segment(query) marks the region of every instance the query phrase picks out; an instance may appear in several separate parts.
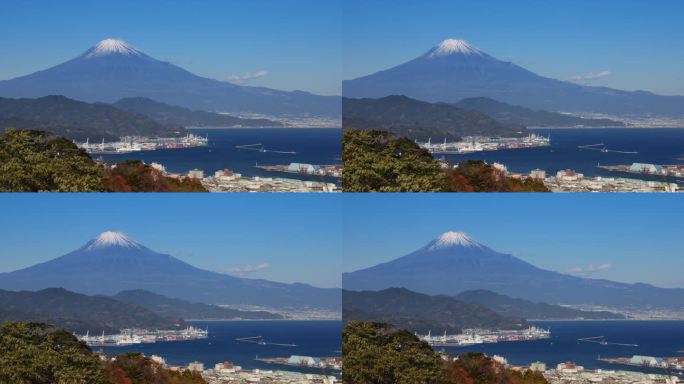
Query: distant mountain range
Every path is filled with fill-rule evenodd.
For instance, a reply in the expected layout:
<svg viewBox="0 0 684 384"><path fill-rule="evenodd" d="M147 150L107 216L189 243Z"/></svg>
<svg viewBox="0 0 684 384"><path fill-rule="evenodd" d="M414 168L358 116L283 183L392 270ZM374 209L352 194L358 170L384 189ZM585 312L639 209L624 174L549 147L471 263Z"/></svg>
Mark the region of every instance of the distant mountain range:
<svg viewBox="0 0 684 384"><path fill-rule="evenodd" d="M343 96L351 98L379 98L391 95L403 95L423 101L456 103L465 98L485 97L511 104L549 111L588 112L622 115L657 115L679 117L684 116L684 96L663 96L644 91L624 91L603 87L581 85L540 76L515 64L499 60L476 48L462 40L448 39L416 58L400 65L365 76L343 82Z"/></svg>
<svg viewBox="0 0 684 384"><path fill-rule="evenodd" d="M487 115L502 123L512 125L520 125L528 127L623 127L626 125L622 122L608 119L595 119L583 118L566 114L532 109L509 104L501 102L485 97L465 98L454 105L464 109L478 111Z"/></svg>
<svg viewBox="0 0 684 384"><path fill-rule="evenodd" d="M247 311L239 310L201 303L194 303L183 300L170 298L147 291L138 289L123 291L111 297L116 300L125 303L137 305L151 311L160 316L171 318L179 318L187 320L216 320L239 319L256 319L260 320L273 319L282 319L283 316L264 311Z"/></svg>
<svg viewBox="0 0 684 384"><path fill-rule="evenodd" d="M442 138L452 141L460 139L464 136L491 136L512 137L519 136L524 133L525 127L521 125L504 124L478 111L468 110L455 106L443 103L431 103L415 100L405 96L388 96L377 99L357 99L343 98L343 127L347 129L368 130L385 130L414 139L424 140Z"/></svg>
<svg viewBox="0 0 684 384"><path fill-rule="evenodd" d="M343 291L343 318L344 322L352 320L363 321L384 322L416 332L426 333L430 330L434 332L461 333L462 329L475 328L502 329L519 329L528 326L523 318L505 317L477 304L469 303L449 296L432 296L418 293L402 288L391 288L379 291Z"/></svg>
<svg viewBox="0 0 684 384"><path fill-rule="evenodd" d="M0 128L47 130L57 135L71 139L84 140L89 137L92 141L98 141L104 138L107 141L117 140L122 136L132 135L151 136L177 136L185 132L184 128L178 125L162 124L138 113L121 110L113 106L100 103L89 103L73 100L63 96L47 96L34 99L18 99L0 98Z"/></svg>
<svg viewBox="0 0 684 384"><path fill-rule="evenodd" d="M62 288L48 288L37 292L23 291L16 292L0 290L0 322L9 321L45 322L72 332L84 333L88 331L95 333L99 333L103 331L108 334L118 333L122 328L177 329L186 326L183 320L163 317L137 305L124 303L109 297L89 296L68 291Z"/></svg>
<svg viewBox="0 0 684 384"><path fill-rule="evenodd" d="M117 333L122 329L131 328L166 329L175 329L186 326L185 320L283 319L283 316L263 311L244 311L170 298L142 290L123 291L113 296L104 296L100 295L90 296L72 292L62 288L49 288L37 291L10 291L0 290L0 323L6 321L45 322L72 332L84 333L88 331L99 333L103 331L108 334Z"/></svg>
<svg viewBox="0 0 684 384"><path fill-rule="evenodd" d="M502 316L509 317L523 318L529 320L575 320L579 319L588 320L625 319L624 315L613 313L606 311L586 311L555 305L543 303L536 303L528 300L518 299L486 290L471 290L459 293L455 298L469 303L476 304L489 309Z"/></svg>
<svg viewBox="0 0 684 384"><path fill-rule="evenodd" d="M142 289L172 298L208 304L244 304L278 308L318 308L339 310L341 304L340 289L319 288L299 283L289 284L257 279L240 278L197 268L169 255L155 252L119 232L105 232L78 249L65 255L40 264L11 272L0 274L0 289L17 290L38 290L51 287L59 287L89 295L113 295L121 291Z"/></svg>
<svg viewBox="0 0 684 384"><path fill-rule="evenodd" d="M252 119L240 118L229 115L196 110L170 105L146 98L140 97L134 97L132 98L124 98L112 104L116 108L146 116L160 123L175 125L186 127L281 127L284 125L280 122L266 119Z"/></svg>
<svg viewBox="0 0 684 384"><path fill-rule="evenodd" d="M272 115L340 117L340 98L336 96L320 96L301 91L288 92L261 87L243 86L198 76L173 64L154 59L127 43L117 39L105 39L76 58L47 69L9 80L0 81L0 96L32 98L54 95L62 95L82 101L112 103L122 98L135 97L144 97L173 105L194 109L221 112L248 112Z"/></svg>
<svg viewBox="0 0 684 384"><path fill-rule="evenodd" d="M465 291L485 289L521 299L552 304L586 304L618 307L684 309L684 288L661 288L642 283L632 284L615 282L603 279L584 278L541 269L511 255L497 252L477 242L462 232L446 232L423 247L405 256L361 270L343 274L343 288L347 290L378 290L395 287L403 287L417 292L434 295L439 294L453 296Z"/></svg>

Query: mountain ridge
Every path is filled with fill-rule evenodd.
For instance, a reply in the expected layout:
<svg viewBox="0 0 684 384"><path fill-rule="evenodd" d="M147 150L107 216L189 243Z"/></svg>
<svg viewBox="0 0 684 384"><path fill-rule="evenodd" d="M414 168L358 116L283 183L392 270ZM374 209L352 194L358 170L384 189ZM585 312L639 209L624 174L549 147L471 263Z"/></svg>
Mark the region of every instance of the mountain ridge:
<svg viewBox="0 0 684 384"><path fill-rule="evenodd" d="M415 58L387 69L353 79L343 81L343 96L350 98L377 98L398 94L429 102L457 103L461 99L473 97L486 97L503 102L540 110L574 112L587 112L620 115L634 115L643 116L654 115L676 117L684 115L684 96L663 96L644 91L626 91L597 86L586 86L541 76L513 63L499 60L483 52L479 54L464 54L459 51L444 55L433 55L438 46Z"/></svg>
<svg viewBox="0 0 684 384"><path fill-rule="evenodd" d="M173 64L155 59L123 42L117 42L113 39L105 39L75 58L46 69L0 82L0 96L11 97L40 97L53 94L63 95L80 101L112 103L125 97L145 97L165 103L193 109L221 112L246 112L286 116L322 116L339 118L340 114L339 96L321 96L303 91L283 91L262 87L244 86L199 76ZM103 46L101 54L94 54Z"/></svg>
<svg viewBox="0 0 684 384"><path fill-rule="evenodd" d="M431 330L435 332L461 333L463 329L481 328L496 329L520 329L528 326L523 318L505 317L475 303L469 303L450 296L421 294L404 288L388 288L380 291L343 291L343 319L345 323L351 320L360 321L385 322L401 328L405 328L415 332L426 333Z"/></svg>
<svg viewBox="0 0 684 384"><path fill-rule="evenodd" d="M474 97L461 100L454 105L464 109L476 110L489 116L500 122L507 124L517 124L530 127L625 127L625 123L609 119L585 118L559 113L540 110L535 110L501 102L485 97Z"/></svg>
<svg viewBox="0 0 684 384"><path fill-rule="evenodd" d="M642 283L633 284L614 282L609 280L584 278L542 269L513 256L497 252L485 246L475 248L453 247L430 250L437 238L419 249L398 258L366 268L343 274L343 290L377 290L395 287L402 287L421 293L433 295L440 294L452 296L464 291L483 289L526 300L554 304L584 304L622 307L684 309L684 288L661 288Z"/></svg>
<svg viewBox="0 0 684 384"><path fill-rule="evenodd" d="M138 289L122 291L110 297L114 299L125 303L137 305L153 312L160 316L174 318L180 318L186 320L223 320L246 319L256 319L261 320L284 319L281 315L276 314L265 311L247 311L221 307L215 305L211 305L200 303L194 303L179 299L170 298L144 290Z"/></svg>
<svg viewBox="0 0 684 384"><path fill-rule="evenodd" d="M53 133L71 139L84 139L83 135L94 140L103 138L109 141L116 140L123 136L178 136L185 132L184 128L176 125L164 124L155 121L143 115L134 112L124 111L110 105L98 103L88 103L57 95L50 95L34 99L26 98L13 99L0 97L0 119L5 122L1 128L34 129L49 129ZM36 122L36 127L31 127L32 122Z"/></svg>
<svg viewBox="0 0 684 384"><path fill-rule="evenodd" d="M624 315L613 313L606 311L586 311L544 303L515 298L493 292L486 290L470 290L461 292L453 297L463 301L477 304L493 311L502 316L525 318L527 320L593 320L618 319L625 319Z"/></svg>
<svg viewBox="0 0 684 384"><path fill-rule="evenodd" d="M110 105L125 111L137 113L148 117L160 123L178 125L186 127L282 127L285 126L280 122L267 119L241 118L234 116L190 109L158 102L154 100L142 97L131 97L118 100Z"/></svg>
<svg viewBox="0 0 684 384"><path fill-rule="evenodd" d="M0 290L0 320L40 322L48 322L55 326L73 332L84 333L89 330L94 333L104 332L108 334L118 333L122 328L179 329L186 325L183 320L160 316L140 306L121 302L110 297L90 296L72 292L63 288L47 288L37 291L16 291Z"/></svg>
<svg viewBox="0 0 684 384"><path fill-rule="evenodd" d="M387 130L406 137L427 141L430 137L435 138L445 138L449 140L459 140L464 136L503 136L510 137L521 136L525 128L521 126L503 124L480 112L463 109L459 107L443 103L430 103L413 99L405 96L391 95L377 99L366 98L360 99L343 98L343 128L361 130Z"/></svg>
<svg viewBox="0 0 684 384"><path fill-rule="evenodd" d="M110 247L87 249L97 241L96 237L78 249L56 258L11 272L0 273L0 289L23 290L37 290L50 287L60 287L84 294L110 296L129 289L142 289L172 298L208 304L245 304L281 308L294 307L301 308L322 308L340 310L339 288L319 288L300 283L293 284L281 283L260 279L240 278L198 268L170 255L158 253L142 245L134 247Z"/></svg>

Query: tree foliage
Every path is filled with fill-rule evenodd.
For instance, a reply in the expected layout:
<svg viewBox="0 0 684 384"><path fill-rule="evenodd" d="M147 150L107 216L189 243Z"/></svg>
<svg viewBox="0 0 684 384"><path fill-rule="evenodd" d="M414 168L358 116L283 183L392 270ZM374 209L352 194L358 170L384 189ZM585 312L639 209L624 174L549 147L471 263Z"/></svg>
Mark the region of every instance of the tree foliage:
<svg viewBox="0 0 684 384"><path fill-rule="evenodd" d="M33 323L4 323L0 329L0 383L28 384L105 384L104 371L98 356L92 353L88 347L66 331L52 329L47 324Z"/></svg>
<svg viewBox="0 0 684 384"><path fill-rule="evenodd" d="M392 384L396 383L417 384L436 384L447 383L444 367L440 356L434 352L428 344L420 340L411 333L405 330L397 330L385 323L365 323L350 321L343 330L343 344L342 348L344 357L343 382L350 384Z"/></svg>
<svg viewBox="0 0 684 384"><path fill-rule="evenodd" d="M182 180L167 177L160 171L146 164L139 160L125 160L117 164L105 173L104 185L108 191L117 192L207 192L199 180L186 178Z"/></svg>
<svg viewBox="0 0 684 384"><path fill-rule="evenodd" d="M452 361L447 364L447 372L449 379L452 383L466 384L548 384L542 373L528 370L524 371L516 371L508 369L502 364L497 362L481 353L473 352L460 354L457 359Z"/></svg>
<svg viewBox="0 0 684 384"><path fill-rule="evenodd" d="M168 370L161 365L138 353L123 353L111 361L103 362L97 354L93 353L86 344L78 340L71 334L63 330L57 330L46 324L38 323L16 323L6 322L0 328L0 383L25 384L207 384L198 372L176 372Z"/></svg>
<svg viewBox="0 0 684 384"><path fill-rule="evenodd" d="M343 184L344 190L348 192L437 192L441 191L460 192L547 192L548 190L541 180L529 178L523 179L516 179L509 177L502 171L480 160L467 160L460 163L455 167L445 171L429 152L407 138L403 137L395 138L391 133L384 131L368 131L345 129L343 136L343 159L344 163Z"/></svg>
<svg viewBox="0 0 684 384"><path fill-rule="evenodd" d="M521 372L511 370L481 353L464 353L454 360L445 361L427 344L408 331L394 328L388 324L383 323L350 321L343 330L343 351L344 359L343 382L349 384L430 384L434 383L453 384L549 384L541 373L529 371Z"/></svg>
<svg viewBox="0 0 684 384"><path fill-rule="evenodd" d="M43 131L18 131L10 130L0 136L0 191L28 192L35 191L86 192L104 190L102 179L102 167L93 162L87 153L66 139L60 138Z"/></svg>
<svg viewBox="0 0 684 384"><path fill-rule="evenodd" d="M106 376L110 384L206 384L200 373L187 371L179 372L167 370L162 365L139 353L124 353L119 355L110 362L105 363Z"/></svg>
<svg viewBox="0 0 684 384"><path fill-rule="evenodd" d="M523 179L519 179L508 177L503 171L488 164L481 160L466 160L461 162L454 168L447 171L448 187L450 191L460 192L549 192L541 180L529 178Z"/></svg>
<svg viewBox="0 0 684 384"><path fill-rule="evenodd" d="M118 163L112 168L108 168L93 161L89 155L70 141L43 131L27 130L18 131L10 130L0 136L0 191L13 192L36 192L43 191L66 192L92 192L99 191L122 192L206 192L200 181L193 179L174 179L166 176L158 170L137 160L129 160Z"/></svg>
<svg viewBox="0 0 684 384"><path fill-rule="evenodd" d="M343 155L344 165L343 182L344 190L350 192L367 192L371 191L392 192L398 192L443 191L446 186L446 178L438 162L434 160L429 152L423 149L407 138L392 138L391 133L380 131L367 131L345 130L343 136Z"/></svg>

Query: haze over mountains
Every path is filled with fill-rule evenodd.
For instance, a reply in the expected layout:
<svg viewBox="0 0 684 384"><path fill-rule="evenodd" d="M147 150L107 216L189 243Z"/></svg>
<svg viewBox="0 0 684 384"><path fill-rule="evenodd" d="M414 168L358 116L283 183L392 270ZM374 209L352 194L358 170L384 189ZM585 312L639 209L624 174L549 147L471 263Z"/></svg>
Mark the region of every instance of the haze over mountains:
<svg viewBox="0 0 684 384"><path fill-rule="evenodd" d="M619 115L657 115L677 117L684 116L684 96L663 96L644 91L625 91L602 87L588 86L562 81L541 76L512 63L499 60L476 48L463 40L447 39L417 58L388 69L365 76L343 82L343 96L353 98L377 98L393 95L403 95L423 101L456 103L465 98L476 97L487 97L499 101L530 108L552 111L604 113Z"/></svg>
<svg viewBox="0 0 684 384"><path fill-rule="evenodd" d="M522 125L528 127L623 127L626 125L622 122L608 119L590 118L583 118L566 114L532 109L509 104L501 102L485 97L465 98L454 105L467 110L478 111L504 124L511 124Z"/></svg>
<svg viewBox="0 0 684 384"><path fill-rule="evenodd" d="M208 304L244 304L278 308L318 308L340 310L340 289L319 288L299 283L289 284L257 279L241 278L200 269L169 255L155 252L119 232L105 232L78 249L65 255L37 265L7 273L0 274L0 289L15 290L37 290L53 287L59 287L83 294L113 295L121 291L142 289L169 297Z"/></svg>
<svg viewBox="0 0 684 384"><path fill-rule="evenodd" d="M511 255L500 253L474 240L463 232L446 232L423 247L409 254L387 262L356 271L343 274L343 289L348 290L378 290L395 287L401 287L427 294L456 295L464 291L484 289L516 298L552 304L586 304L618 307L684 309L684 288L661 288L641 283L631 284L573 276L539 268Z"/></svg>
<svg viewBox="0 0 684 384"><path fill-rule="evenodd" d="M146 116L160 123L178 125L185 127L281 127L284 125L280 122L266 119L254 119L240 118L230 115L189 109L177 106L173 106L150 99L141 97L120 99L111 105L125 111L136 113Z"/></svg>
<svg viewBox="0 0 684 384"><path fill-rule="evenodd" d="M161 102L193 109L221 112L245 112L287 116L317 116L340 117L340 98L335 96L320 96L302 91L287 92L261 87L243 86L198 76L175 65L152 58L124 41L106 38L74 59L47 69L9 80L0 81L0 96L16 98L34 98L52 95L62 95L82 101L112 103L120 99L130 97L145 97Z"/></svg>

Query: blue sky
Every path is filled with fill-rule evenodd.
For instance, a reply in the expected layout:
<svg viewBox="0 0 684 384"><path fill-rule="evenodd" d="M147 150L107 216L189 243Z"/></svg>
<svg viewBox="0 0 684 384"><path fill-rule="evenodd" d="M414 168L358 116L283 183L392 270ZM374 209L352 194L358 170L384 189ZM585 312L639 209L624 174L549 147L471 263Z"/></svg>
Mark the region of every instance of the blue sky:
<svg viewBox="0 0 684 384"><path fill-rule="evenodd" d="M683 196L660 194L572 194L346 194L343 207L344 271L351 271L388 261L407 254L423 246L444 232L450 230L467 232L476 240L500 252L509 253L542 268L563 272L581 268L586 276L626 282L644 282L666 287L684 287L684 248L682 244L684 201Z"/></svg>
<svg viewBox="0 0 684 384"><path fill-rule="evenodd" d="M0 271L5 272L52 259L74 250L105 230L120 230L155 251L170 254L200 268L221 272L236 268L241 269L269 265L245 276L262 278L284 282L303 282L324 287L339 287L341 283L341 195L295 194L265 194L3 194L0 199L0 210L3 214L0 223Z"/></svg>
<svg viewBox="0 0 684 384"><path fill-rule="evenodd" d="M663 94L684 94L684 22L684 2L677 0L575 0L571 1L537 0L514 1L506 0L434 0L428 1L406 0L344 0L343 5L343 79L350 79L391 67L419 56L446 38L463 38L493 56L503 60L513 62L541 75L564 80L574 76L597 77L585 83L629 90L641 89Z"/></svg>
<svg viewBox="0 0 684 384"><path fill-rule="evenodd" d="M92 1L88 0L52 1L26 0L3 0L0 4L2 19L0 26L0 79L8 79L50 67L75 57L105 38L121 38L155 58L174 63L199 75L222 80L267 71L268 75L248 81L247 85L259 85L288 90L300 89L321 94L339 94L341 87L341 41L340 2L336 0L201 0L144 0Z"/></svg>

